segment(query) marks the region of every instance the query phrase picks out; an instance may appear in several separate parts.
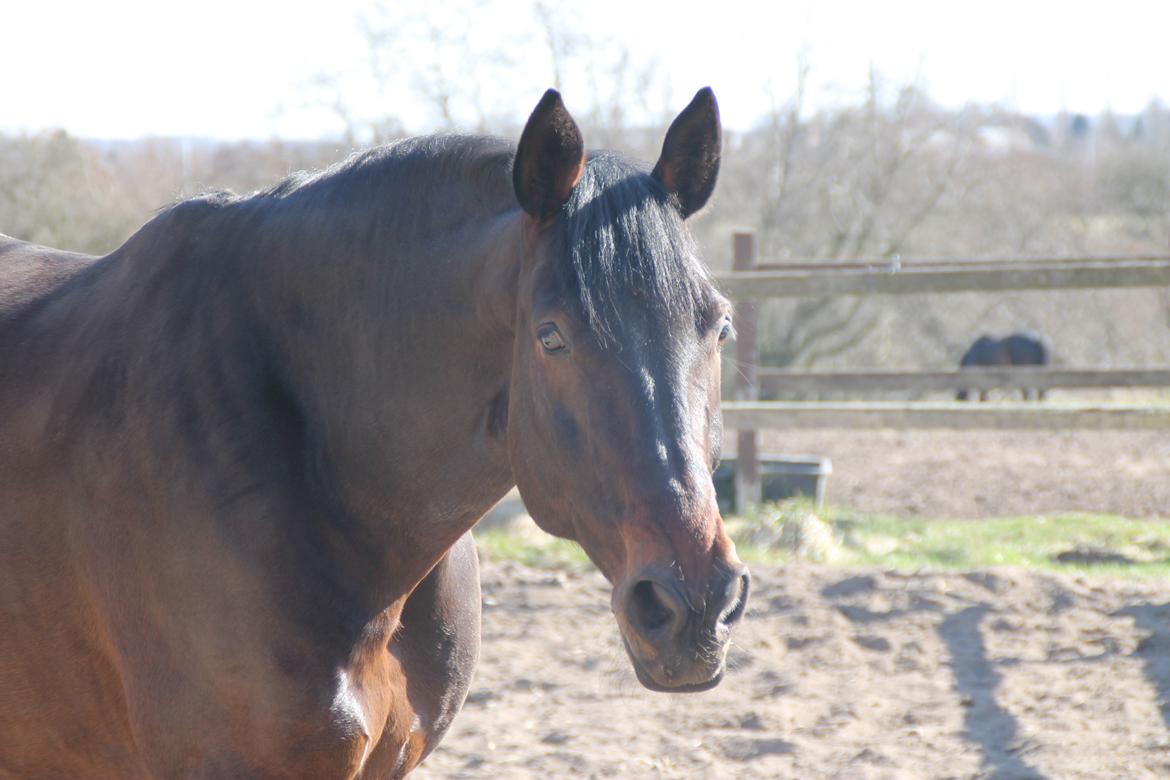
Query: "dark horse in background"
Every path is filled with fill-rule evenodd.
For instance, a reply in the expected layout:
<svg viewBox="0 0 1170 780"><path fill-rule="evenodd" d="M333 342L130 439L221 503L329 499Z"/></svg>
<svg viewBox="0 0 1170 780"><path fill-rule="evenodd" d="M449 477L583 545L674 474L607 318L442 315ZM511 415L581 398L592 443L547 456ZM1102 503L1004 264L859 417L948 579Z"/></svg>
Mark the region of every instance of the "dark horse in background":
<svg viewBox="0 0 1170 780"><path fill-rule="evenodd" d="M612 608L638 679L654 691L698 691L722 679L731 626L744 614L749 579L722 524L710 475L720 448L720 346L730 333L730 308L705 271L683 221L706 203L716 182L722 138L714 95L705 88L673 122L653 170L607 152L586 155L579 130L554 90L541 99L516 146L494 139L454 136L415 139L360 155L323 174L295 177L253 196L212 195L181 203L156 217L114 253L98 259L0 240L0 778L396 778L406 776L438 742L464 701L479 649L480 592L471 526L514 485L543 529L579 542L613 585Z"/></svg>
<svg viewBox="0 0 1170 780"><path fill-rule="evenodd" d="M960 362L960 368L992 367L997 366L1048 366L1051 361L1051 347L1049 341L1043 334L1033 331L1020 331L999 339L985 335L979 337L964 354ZM966 389L960 389L957 394L957 400L964 401L968 399L970 392ZM1045 394L1044 388L1034 390L1037 400L1044 400ZM979 400L986 401L988 397L988 389L979 390ZM1021 390L1024 400L1029 400L1030 390L1026 387Z"/></svg>

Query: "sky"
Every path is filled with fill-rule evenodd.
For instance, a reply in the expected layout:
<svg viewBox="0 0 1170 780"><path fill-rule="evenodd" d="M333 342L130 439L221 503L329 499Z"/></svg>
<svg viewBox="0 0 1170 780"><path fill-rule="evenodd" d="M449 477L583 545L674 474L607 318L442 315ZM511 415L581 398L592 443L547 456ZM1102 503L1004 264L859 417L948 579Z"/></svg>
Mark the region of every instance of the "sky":
<svg viewBox="0 0 1170 780"><path fill-rule="evenodd" d="M59 127L82 137L124 139L157 136L222 138L336 138L344 126L332 104L363 120L394 116L406 130L432 130L439 115L419 87L437 67L458 91L478 91L487 114L522 122L554 75L531 0L383 0L379 17L368 0L293 3L286 0L202 0L199 4L156 0L0 0L5 33L0 52L0 132L31 132ZM679 110L698 87L714 86L726 126L744 130L793 94L799 57L809 66L808 111L857 102L872 67L887 84L917 83L942 105L994 104L1032 114L1138 112L1153 99L1170 102L1170 3L1162 0L929 2L836 0L675 2L608 0L568 3L546 0L578 43L562 74L563 95L571 111L595 104L598 96L618 92L636 104L628 113ZM361 19L385 19L398 38L382 52L383 80L376 81ZM435 51L417 23L427 14L465 38ZM469 101L456 101L452 108L460 125L474 126L476 114ZM631 82L613 81L614 62L625 53ZM652 85L639 92L631 84L637 73L653 73Z"/></svg>

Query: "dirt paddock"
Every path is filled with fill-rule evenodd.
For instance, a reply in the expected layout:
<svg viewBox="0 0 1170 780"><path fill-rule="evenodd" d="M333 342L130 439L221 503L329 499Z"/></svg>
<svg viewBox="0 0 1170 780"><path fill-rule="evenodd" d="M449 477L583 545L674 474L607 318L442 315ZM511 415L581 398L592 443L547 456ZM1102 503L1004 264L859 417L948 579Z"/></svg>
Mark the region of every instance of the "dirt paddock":
<svg viewBox="0 0 1170 780"><path fill-rule="evenodd" d="M805 564L755 570L752 610L735 637L730 671L721 686L707 693L677 696L649 693L637 685L619 644L604 580L594 572L569 575L488 562L484 572L485 607L483 656L468 702L442 745L417 773L418 778L1043 778L1166 778L1170 771L1170 590L1164 582L1082 578L1018 571L907 574L817 567Z"/></svg>
<svg viewBox="0 0 1170 780"><path fill-rule="evenodd" d="M900 573L797 565L754 569L752 608L735 638L725 682L708 693L677 696L649 693L638 685L624 655L609 607L609 586L594 572L567 575L488 561L484 568L484 647L470 699L443 744L417 774L424 780L443 778L745 778L854 779L1029 778L1102 780L1170 777L1170 581L1124 580L1004 570L969 573ZM831 456L830 502L850 509L930 517L986 517L1080 510L1153 518L1170 514L1170 434L1157 433L885 432L807 431L764 435L766 450Z"/></svg>
<svg viewBox="0 0 1170 780"><path fill-rule="evenodd" d="M834 465L827 492L829 502L852 510L934 518L972 518L1076 511L1109 513L1133 517L1170 517L1170 431L865 431L821 430L761 433L763 452L828 456ZM726 437L732 450L736 439L733 432Z"/></svg>

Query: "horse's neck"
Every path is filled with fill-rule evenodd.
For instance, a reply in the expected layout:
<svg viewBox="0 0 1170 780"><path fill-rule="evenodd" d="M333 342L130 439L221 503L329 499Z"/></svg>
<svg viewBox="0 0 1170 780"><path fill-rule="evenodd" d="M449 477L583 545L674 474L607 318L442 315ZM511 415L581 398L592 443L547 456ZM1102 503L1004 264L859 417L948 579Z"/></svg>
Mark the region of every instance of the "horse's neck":
<svg viewBox="0 0 1170 780"><path fill-rule="evenodd" d="M389 251L391 289L369 292L378 298L380 324L367 330L358 321L337 329L329 319L345 324L345 317L323 311L307 315L323 327L298 334L298 344L289 347L309 418L320 422L323 449L342 503L369 531L368 538L381 538L397 549L387 549L387 565L396 568L423 563L419 577L513 484L500 418L510 373L516 281L521 255L519 216L514 212L471 220L455 231L425 239L411 238Z"/></svg>
<svg viewBox="0 0 1170 780"><path fill-rule="evenodd" d="M384 560L386 570L417 580L513 483L501 426L492 423L506 397L511 358L515 284L520 257L519 217L515 212L469 220L461 229L423 239L416 237L386 251L393 265L380 285L370 283L368 257L336 258L322 252L329 246L307 226L303 237L278 220L256 226L255 242L237 253L189 249L194 243L215 241L223 227L208 204L183 204L180 214L164 215L103 262L89 285L77 287L45 310L38 332L58 345L37 362L45 402L36 416L17 414L42 431L58 430L89 443L76 454L97 479L108 479L131 458L170 464L174 471L215 486L209 500L224 517L207 516L208 522L236 523L232 512L247 512L259 502L301 512L301 525L336 522L335 512L362 529L353 537L374 548L362 554ZM319 476L329 500L296 503L300 495L280 495L302 476ZM302 475L292 460L320 465L321 475ZM157 451L121 441L132 433ZM104 452L124 453L111 461Z"/></svg>

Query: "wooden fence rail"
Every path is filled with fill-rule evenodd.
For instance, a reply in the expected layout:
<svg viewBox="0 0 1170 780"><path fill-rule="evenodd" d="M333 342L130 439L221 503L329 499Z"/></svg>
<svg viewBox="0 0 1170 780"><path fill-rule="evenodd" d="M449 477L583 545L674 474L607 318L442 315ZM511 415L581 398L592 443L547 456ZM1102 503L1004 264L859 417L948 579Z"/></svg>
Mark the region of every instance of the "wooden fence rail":
<svg viewBox="0 0 1170 780"><path fill-rule="evenodd" d="M980 268L1079 266L1087 264L1124 264L1138 262L1161 262L1170 260L1170 256L1110 256L1103 255L1087 257L1059 257L1049 258L1000 256L984 258L913 258L909 259L873 258L854 261L815 261L804 259L789 261L776 261L762 260L756 263L754 270L800 271L814 271L818 272L844 270L884 272L889 273L892 265L897 265L899 269L925 269L954 270Z"/></svg>
<svg viewBox="0 0 1170 780"><path fill-rule="evenodd" d="M1170 369L1091 370L1087 369L992 369L979 371L843 373L796 373L758 367L757 339L758 302L769 298L824 297L860 295L897 295L1008 291L1113 289L1149 287L1170 289L1170 258L1104 258L1003 261L924 261L781 265L758 260L754 233L738 231L733 237L733 272L718 276L721 287L736 301L737 340L734 351L737 363L734 398L723 403L724 423L737 431L736 508L759 503L761 482L756 430L840 427L854 429L892 428L1078 430L1120 429L1125 430L1170 429L1170 406L1079 405L922 403L918 402L874 403L760 402L759 393L905 390L915 392L1009 388L1049 389L1059 387L1170 386Z"/></svg>
<svg viewBox="0 0 1170 780"><path fill-rule="evenodd" d="M958 390L1089 388L1139 387L1170 387L1170 369L1051 369L1040 367L996 367L943 371L807 372L765 368L757 368L757 382L760 395L773 397L783 393L882 392L907 392L916 393L953 391Z"/></svg>
<svg viewBox="0 0 1170 780"><path fill-rule="evenodd" d="M1170 406L1158 407L1131 405L1063 406L1028 403L1002 404L974 404L955 402L740 402L722 403L724 424L739 431L762 429L782 429L787 430L837 428L856 430L894 429L933 429L956 430L992 429L1041 430L1170 430Z"/></svg>
<svg viewBox="0 0 1170 780"><path fill-rule="evenodd" d="M807 298L861 295L899 295L974 292L1099 289L1149 287L1170 287L1170 259L1141 259L1129 261L1072 261L1050 264L997 264L951 268L939 266L917 268L908 265L895 271L886 269L814 270L744 270L718 276L718 283L725 292L737 301L755 301L773 298Z"/></svg>

